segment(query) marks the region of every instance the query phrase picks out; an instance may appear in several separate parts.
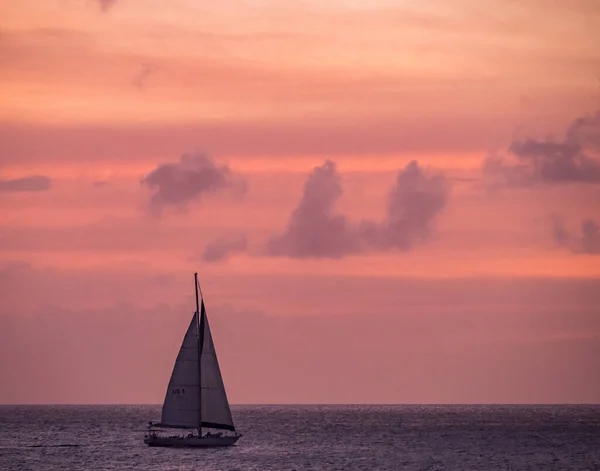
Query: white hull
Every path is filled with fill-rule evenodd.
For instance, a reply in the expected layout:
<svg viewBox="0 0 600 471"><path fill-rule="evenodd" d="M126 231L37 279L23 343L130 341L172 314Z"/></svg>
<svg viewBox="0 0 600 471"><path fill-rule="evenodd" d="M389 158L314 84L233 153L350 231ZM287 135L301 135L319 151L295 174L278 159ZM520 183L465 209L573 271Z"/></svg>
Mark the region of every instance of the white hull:
<svg viewBox="0 0 600 471"><path fill-rule="evenodd" d="M235 436L207 437L200 437L196 436L192 437L174 437L154 436L156 437L146 436L143 441L150 446L169 447L212 447L231 446L235 444L240 437L240 435Z"/></svg>

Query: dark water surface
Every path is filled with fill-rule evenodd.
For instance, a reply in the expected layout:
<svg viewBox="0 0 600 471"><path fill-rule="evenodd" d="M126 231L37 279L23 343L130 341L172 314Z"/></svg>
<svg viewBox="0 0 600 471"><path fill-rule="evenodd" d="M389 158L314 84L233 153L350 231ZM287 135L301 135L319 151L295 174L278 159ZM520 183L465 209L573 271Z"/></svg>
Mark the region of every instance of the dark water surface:
<svg viewBox="0 0 600 471"><path fill-rule="evenodd" d="M146 422L159 418L159 406L0 406L0 470L122 470L137 469L170 470L509 470L600 470L600 406L233 406L235 423L244 435L235 447L220 449L184 449L150 448L142 442Z"/></svg>

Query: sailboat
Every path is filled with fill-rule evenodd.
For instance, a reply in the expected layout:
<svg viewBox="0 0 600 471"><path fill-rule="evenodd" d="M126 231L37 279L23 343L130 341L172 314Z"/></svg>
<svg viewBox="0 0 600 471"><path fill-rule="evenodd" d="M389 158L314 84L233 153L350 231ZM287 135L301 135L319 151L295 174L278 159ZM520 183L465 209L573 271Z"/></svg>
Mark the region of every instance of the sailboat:
<svg viewBox="0 0 600 471"><path fill-rule="evenodd" d="M151 446L188 447L204 447L227 446L234 445L241 436L236 431L221 374L205 308L203 296L200 304L198 274L194 273L195 285L196 309L185 335L172 372L162 409L161 421L157 423L150 422L143 441ZM173 429L179 430L179 434L174 434Z"/></svg>

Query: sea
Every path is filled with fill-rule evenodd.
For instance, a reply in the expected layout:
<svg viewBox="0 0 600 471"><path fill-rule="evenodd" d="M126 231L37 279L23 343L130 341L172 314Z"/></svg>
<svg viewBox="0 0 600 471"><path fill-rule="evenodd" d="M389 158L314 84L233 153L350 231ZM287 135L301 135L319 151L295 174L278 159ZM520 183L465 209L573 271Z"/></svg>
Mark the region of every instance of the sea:
<svg viewBox="0 0 600 471"><path fill-rule="evenodd" d="M160 406L103 405L99 406L0 406L0 470L265 470L485 470L600 470L600 406L590 405L571 406L497 405L342 405L239 405L232 408L236 426L243 435L235 446L218 449L192 449L150 448L142 442L146 424L159 418Z"/></svg>

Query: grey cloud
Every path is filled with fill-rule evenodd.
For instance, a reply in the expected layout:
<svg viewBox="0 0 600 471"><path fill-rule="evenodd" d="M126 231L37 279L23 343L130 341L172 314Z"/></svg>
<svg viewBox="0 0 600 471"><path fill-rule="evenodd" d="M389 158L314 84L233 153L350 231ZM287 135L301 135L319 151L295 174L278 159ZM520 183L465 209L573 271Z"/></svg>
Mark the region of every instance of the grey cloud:
<svg viewBox="0 0 600 471"><path fill-rule="evenodd" d="M335 212L334 205L342 194L340 178L334 162L328 161L323 165L314 169L306 182L303 195L298 207L294 210L284 233L269 240L267 246L267 254L274 256L286 256L294 258L340 258L347 255L372 250L388 250L392 249L409 250L418 242L424 241L430 236L432 222L444 208L449 197L450 185L445 177L431 173L421 168L415 160L411 162L399 172L395 184L388 197L387 216L382 222L368 220L355 225L347 216Z"/></svg>
<svg viewBox="0 0 600 471"><path fill-rule="evenodd" d="M570 236L568 230L567 230L561 217L555 214L552 219L552 233L554 241L559 245L564 246L568 246Z"/></svg>
<svg viewBox="0 0 600 471"><path fill-rule="evenodd" d="M600 161L589 154L592 149L597 149L600 142L600 113L576 119L568 128L562 141L529 139L513 142L509 148L509 157L491 156L486 159L483 164L484 174L493 186L521 187L542 184L560 184L575 183L600 184Z"/></svg>
<svg viewBox="0 0 600 471"><path fill-rule="evenodd" d="M370 222L363 223L363 227L371 244L385 248L396 248L402 250L410 250L415 243L428 239L431 233L431 226L436 217L446 206L450 193L450 185L448 181L443 175L435 174L421 168L416 161L411 161L404 169L399 172L394 186L389 194L386 220L379 224Z"/></svg>
<svg viewBox="0 0 600 471"><path fill-rule="evenodd" d="M247 243L247 239L245 235L236 235L238 236L223 237L209 243L205 248L202 255L202 260L208 262L216 262L225 260L233 253L246 251Z"/></svg>
<svg viewBox="0 0 600 471"><path fill-rule="evenodd" d="M245 181L233 173L227 165L217 166L212 160L202 153L183 154L178 163L161 164L155 169L143 178L142 183L152 190L151 205L152 209L159 212L166 206L182 209L190 202L198 199L204 194L226 189L238 189L245 190Z"/></svg>
<svg viewBox="0 0 600 471"><path fill-rule="evenodd" d="M19 192L27 192L46 191L51 188L51 181L48 177L40 175L34 175L15 179L8 179L0 180L0 192L12 193Z"/></svg>
<svg viewBox="0 0 600 471"><path fill-rule="evenodd" d="M298 206L292 213L286 229L283 234L271 238L267 244L267 253L274 256L288 256L294 258L338 258L360 251L361 243L357 230L344 215L336 213L334 209L335 203L342 194L341 182L335 163L328 160L321 166L314 169L309 176L305 184L303 195Z"/></svg>
<svg viewBox="0 0 600 471"><path fill-rule="evenodd" d="M574 235L567 229L562 218L556 217L553 222L553 236L555 243L568 249L575 253L592 254L600 254L600 227L596 221L591 219L585 219L581 221L580 234Z"/></svg>
<svg viewBox="0 0 600 471"><path fill-rule="evenodd" d="M589 219L585 219L582 222L581 248L583 253L592 254L600 254L600 229L598 224L593 220Z"/></svg>
<svg viewBox="0 0 600 471"><path fill-rule="evenodd" d="M576 141L585 146L588 146L597 150L600 148L600 111L598 111L594 114L576 118L567 131L567 140Z"/></svg>

